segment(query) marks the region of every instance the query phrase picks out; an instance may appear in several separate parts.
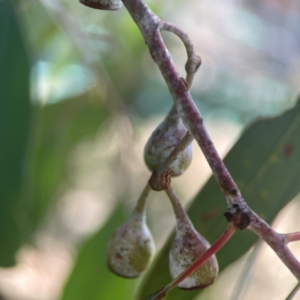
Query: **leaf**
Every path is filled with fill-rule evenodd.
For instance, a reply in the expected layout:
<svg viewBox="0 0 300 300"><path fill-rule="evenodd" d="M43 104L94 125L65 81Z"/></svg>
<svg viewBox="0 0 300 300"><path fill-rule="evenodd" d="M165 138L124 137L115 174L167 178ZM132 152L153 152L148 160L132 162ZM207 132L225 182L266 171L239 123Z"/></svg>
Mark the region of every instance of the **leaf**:
<svg viewBox="0 0 300 300"><path fill-rule="evenodd" d="M0 136L0 265L5 267L12 266L15 261L15 253L19 247L21 242L21 233L19 227L21 223L21 191L23 167L28 135L30 108L29 83L30 67L28 61L17 18L11 1L4 0L0 2L0 18L1 22L0 31Z"/></svg>
<svg viewBox="0 0 300 300"><path fill-rule="evenodd" d="M49 208L57 199L55 194L61 185L63 185L68 177L68 156L75 146L84 139L92 137L99 129L101 125L109 116L108 111L103 103L97 99L88 95L84 94L81 96L51 105L36 108L35 112L36 114L35 130L32 141L30 158L29 159L31 168L28 172L28 193L26 197L28 201L27 211L29 223L27 231L30 233L36 230L43 220Z"/></svg>
<svg viewBox="0 0 300 300"><path fill-rule="evenodd" d="M267 221L271 222L282 208L300 192L300 98L295 107L289 110L282 115L275 118L257 120L243 134L225 158L224 162L239 186L245 199L251 208ZM189 215L197 230L207 238L211 243L215 241L226 225L223 214L226 210L226 203L214 178L212 176L197 196L188 211ZM249 231L239 231L232 238L217 254L219 265L221 270L237 259L249 249L258 238ZM150 294L162 287L170 281L168 262L168 255L171 239L169 239L156 262L152 272L144 282L141 289L140 298ZM191 299L200 291L186 292L176 289L176 292L172 292L164 299Z"/></svg>
<svg viewBox="0 0 300 300"><path fill-rule="evenodd" d="M124 300L133 299L133 295L137 280L127 279L122 278L115 275L108 270L105 260L106 246L110 237L116 229L122 222L124 215L124 210L122 206L120 206L114 212L105 226L101 229L85 243L79 253L73 270L64 290L61 300L83 300L81 299L96 300L113 299Z"/></svg>

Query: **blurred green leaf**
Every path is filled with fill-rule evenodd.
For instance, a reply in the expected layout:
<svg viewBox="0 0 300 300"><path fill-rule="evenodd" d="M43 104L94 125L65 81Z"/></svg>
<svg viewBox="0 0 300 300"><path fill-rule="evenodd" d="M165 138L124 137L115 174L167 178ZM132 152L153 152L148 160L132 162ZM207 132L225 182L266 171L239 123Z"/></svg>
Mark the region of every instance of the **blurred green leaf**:
<svg viewBox="0 0 300 300"><path fill-rule="evenodd" d="M49 52L52 51L48 48L51 48L51 40L55 39L59 32L58 28L56 23L51 20L47 11L45 10L40 1L34 1L28 5L24 5L25 7L22 12L22 16L25 27L26 25L26 29L28 36L28 38L32 44L33 47L39 52L44 49ZM54 53L51 55L58 55L62 53Z"/></svg>
<svg viewBox="0 0 300 300"><path fill-rule="evenodd" d="M27 208L29 224L28 233L34 231L42 222L48 209L56 200L55 194L60 186L65 183L68 176L67 168L68 156L74 147L85 138L91 138L99 129L104 121L108 119L109 115L104 103L94 95L85 94L75 98L54 104L36 108L36 123L34 135L32 142L32 150L30 154L30 165L28 186L30 186L27 197L30 204Z"/></svg>
<svg viewBox="0 0 300 300"><path fill-rule="evenodd" d="M117 276L110 272L107 267L105 262L106 246L110 237L116 229L121 224L124 219L124 209L121 205L113 213L105 226L101 229L85 243L79 253L73 270L64 290L61 300L80 300L84 299L93 300L107 300L111 299L126 300L133 299L133 296L137 280L130 279L125 279Z"/></svg>
<svg viewBox="0 0 300 300"><path fill-rule="evenodd" d="M28 134L30 109L29 84L30 67L28 61L17 18L11 1L4 0L0 2L0 18L1 22L0 31L0 135L0 265L5 267L13 265L15 260L14 256L21 243L21 236L19 227L21 222L20 213L20 203L23 167Z"/></svg>
<svg viewBox="0 0 300 300"><path fill-rule="evenodd" d="M240 188L244 197L252 209L268 222L272 221L278 213L288 202L300 192L300 99L294 108L275 118L256 121L248 128L228 154L224 161ZM212 244L225 228L226 223L223 214L226 210L226 204L215 179L211 177L207 183L197 196L189 210L189 215L197 230L207 238ZM244 254L258 238L249 231L236 232L233 237L220 251L217 255L221 270ZM152 272L142 285L141 296L149 295L170 281L168 262L168 253L171 240L170 238L154 267ZM177 289L165 298L167 299L191 299L200 291L185 292Z"/></svg>

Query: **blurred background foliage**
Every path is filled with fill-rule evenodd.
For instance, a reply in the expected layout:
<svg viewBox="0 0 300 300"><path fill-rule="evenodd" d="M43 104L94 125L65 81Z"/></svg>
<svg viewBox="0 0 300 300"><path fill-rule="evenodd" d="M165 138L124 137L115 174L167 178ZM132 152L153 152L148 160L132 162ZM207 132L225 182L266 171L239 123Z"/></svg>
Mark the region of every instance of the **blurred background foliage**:
<svg viewBox="0 0 300 300"><path fill-rule="evenodd" d="M119 278L109 273L105 265L105 247L111 233L130 215L130 211L150 175L142 160L143 147L150 134L170 108L172 100L159 72L150 56L140 33L124 8L115 12L96 11L69 0L12 1L2 0L0 4L0 261L0 298L17 300L87 299L91 300L134 299L136 294L148 293L168 282L167 247L158 255L152 268L144 278L130 281ZM229 1L189 0L182 2L152 0L146 2L161 18L175 23L189 34L203 63L195 79L191 92L220 153L224 156L241 135L240 139L226 158L227 163L252 206L271 223L277 214L274 227L282 231L300 230L296 222L300 212L299 181L299 105L280 118L248 126L256 118L275 116L294 105L300 82L300 4L298 0ZM267 247L255 242L254 236L247 232L242 232L219 254L220 265L224 270L215 284L201 293L172 292L168 299L219 299L222 291L222 299L284 299L295 284L295 279ZM174 185L184 203L191 206L191 217L199 231L212 242L225 226L222 214L226 208L220 192L211 178L199 194L201 186L210 178L210 170L195 144L195 156L193 166L180 178L174 180ZM149 203L148 222L156 240L158 252L165 243L175 223L170 206L163 193L152 192ZM184 76L185 50L177 38L168 33L162 33L181 75ZM291 144L296 149L288 163L284 160ZM299 259L300 245L291 245L292 249ZM268 164L277 155L280 164Z"/></svg>

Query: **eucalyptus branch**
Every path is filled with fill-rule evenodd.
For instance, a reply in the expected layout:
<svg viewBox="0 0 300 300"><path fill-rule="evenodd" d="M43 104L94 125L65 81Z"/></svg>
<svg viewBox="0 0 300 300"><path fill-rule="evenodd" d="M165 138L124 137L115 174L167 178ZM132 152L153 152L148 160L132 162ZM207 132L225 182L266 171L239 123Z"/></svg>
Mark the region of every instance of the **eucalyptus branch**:
<svg viewBox="0 0 300 300"><path fill-rule="evenodd" d="M183 122L189 133L193 135L203 152L219 184L227 199L228 203L239 201L232 199L232 196L241 198L237 186L234 182L216 150L214 145L203 123L203 119L190 94L186 82L179 75L167 49L160 35L161 21L157 16L153 14L147 6L140 0L122 0L125 6L136 23L140 30L150 51L152 57L157 64L169 88L175 104Z"/></svg>
<svg viewBox="0 0 300 300"><path fill-rule="evenodd" d="M169 31L173 33L179 37L182 41L186 49L188 58L185 68L187 73L187 77L186 80L190 88L195 74L199 68L201 64L201 60L200 56L196 55L193 44L188 35L181 29L174 24L171 23L166 21L161 21L161 25L160 29L162 30Z"/></svg>
<svg viewBox="0 0 300 300"><path fill-rule="evenodd" d="M185 278L193 272L223 246L232 235L236 229L249 229L264 240L274 251L300 282L300 264L286 245L290 242L300 240L300 233L279 234L275 231L246 204L237 185L230 174L219 155L204 125L203 119L189 92L189 88L193 80L194 75L198 68L201 62L200 58L194 52L194 48L187 34L175 25L168 22L162 21L159 17L152 13L143 0L122 0L122 1L141 32L149 49L151 56L158 66L173 98L175 107L171 112L179 115L188 132L178 144L169 156L156 172L159 176L149 181L153 189L161 177L161 186L158 188L168 189L167 194L172 196L172 191L170 191L170 171L172 171L172 165L181 152L182 153L194 137L200 147L216 179L218 184L226 199L228 208L226 213L224 214L229 224L226 230L221 236L203 255L198 258L181 274L163 289L152 297L146 299L159 299L163 296ZM169 31L177 35L182 41L186 48L188 59L186 66L187 76L186 80L179 76L168 50L160 34L161 30ZM149 192L149 187L146 187L141 197ZM119 2L119 0L114 0L111 2ZM156 176L154 171L152 176Z"/></svg>
<svg viewBox="0 0 300 300"><path fill-rule="evenodd" d="M228 206L228 210L225 216L230 223L233 223L236 228L243 229L250 229L268 243L300 282L300 264L287 247L285 236L275 232L271 227L254 212L251 210L244 200L236 184L219 155L203 123L203 119L190 94L186 83L177 73L176 68L162 39L160 33L160 29L166 27L160 19L154 14L150 10L142 0L122 0L125 6L140 30L150 51L152 57L158 66L168 86L179 114L185 126L190 134L195 138L208 162L219 185L227 201Z"/></svg>
<svg viewBox="0 0 300 300"><path fill-rule="evenodd" d="M249 214L251 217L249 228L252 231L264 240L274 251L277 255L282 261L289 269L294 275L300 283L300 263L295 257L289 249L287 245L286 235L278 233L271 228L267 223L251 210L249 208Z"/></svg>

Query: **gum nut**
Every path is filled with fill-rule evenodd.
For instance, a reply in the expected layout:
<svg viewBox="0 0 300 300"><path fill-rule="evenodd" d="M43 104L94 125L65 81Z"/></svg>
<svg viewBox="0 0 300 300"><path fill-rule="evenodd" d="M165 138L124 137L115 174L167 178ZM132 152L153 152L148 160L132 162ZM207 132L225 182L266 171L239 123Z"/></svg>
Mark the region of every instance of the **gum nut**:
<svg viewBox="0 0 300 300"><path fill-rule="evenodd" d="M170 154L175 147L182 139L185 135L187 131L182 123L181 119L169 121L168 119L162 122L154 131L147 142L144 151L144 159L147 166L151 171L155 171L165 160ZM172 176L178 176L182 174L189 166L192 160L192 145L189 145L180 155L177 160L176 160L172 170Z"/></svg>
<svg viewBox="0 0 300 300"><path fill-rule="evenodd" d="M151 233L145 222L140 221L130 220L117 229L110 241L108 245L107 258L107 264L111 271L120 276L128 278L134 278L140 276L149 266L153 256L155 249L154 241Z"/></svg>

